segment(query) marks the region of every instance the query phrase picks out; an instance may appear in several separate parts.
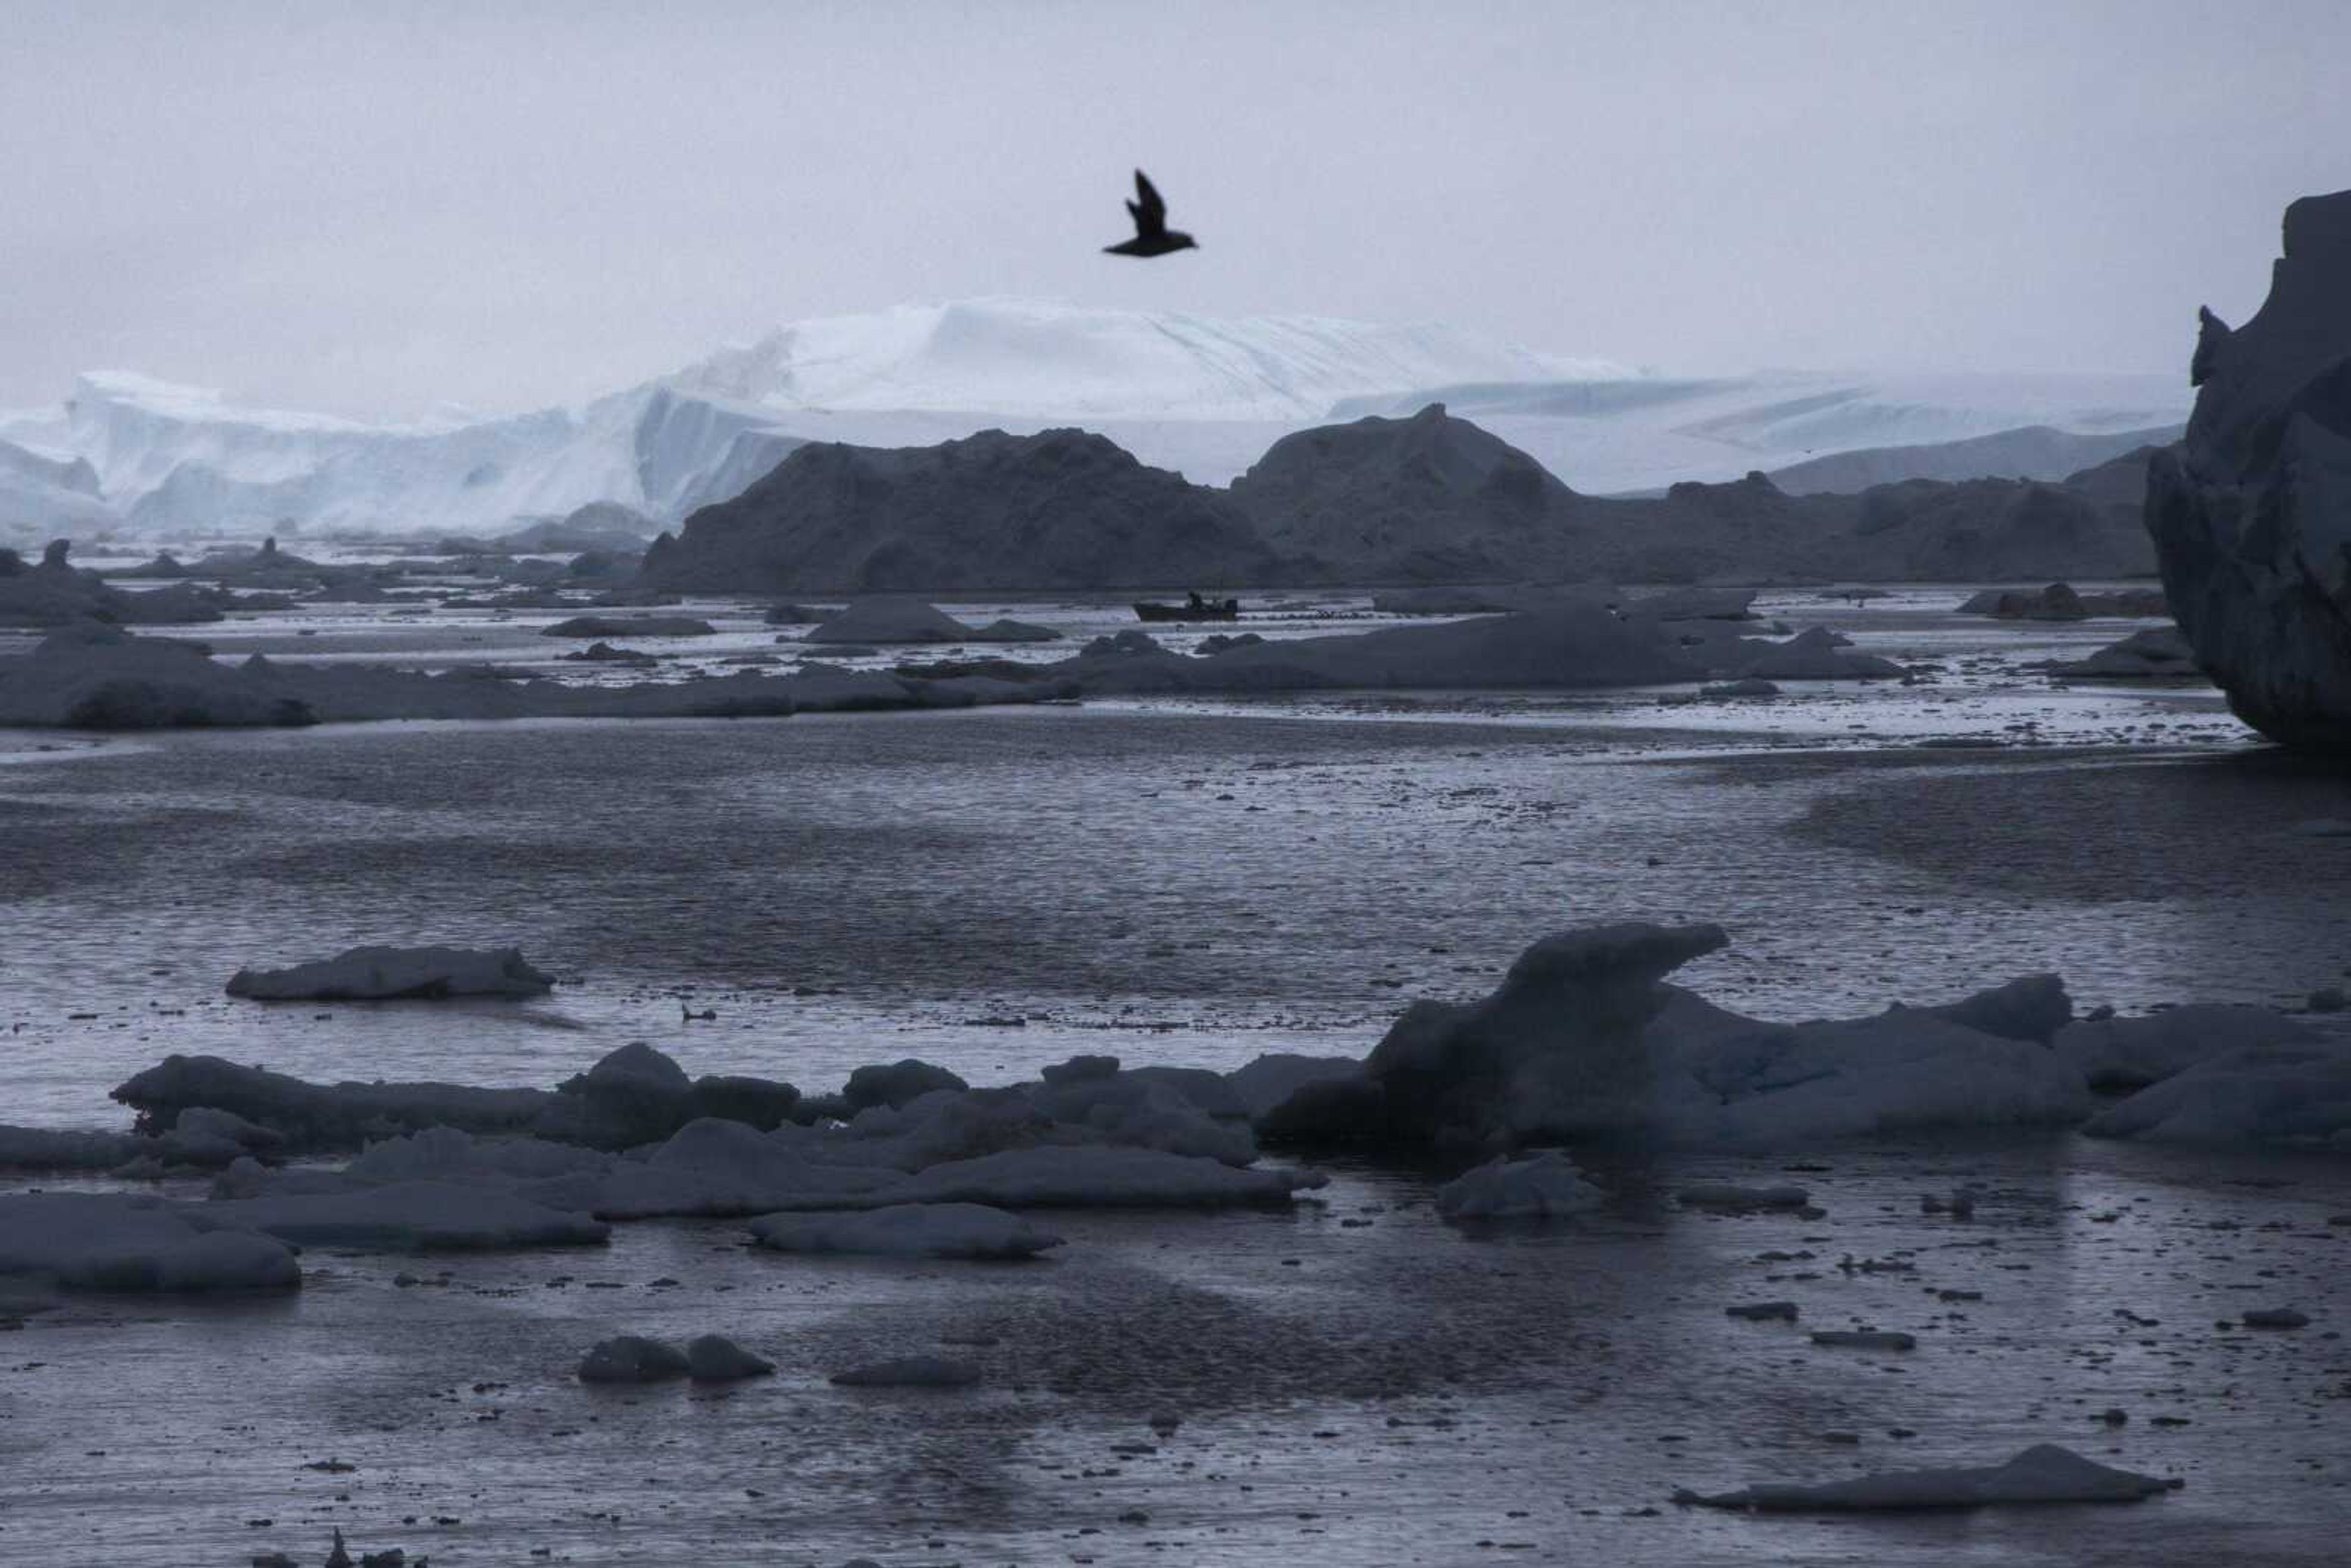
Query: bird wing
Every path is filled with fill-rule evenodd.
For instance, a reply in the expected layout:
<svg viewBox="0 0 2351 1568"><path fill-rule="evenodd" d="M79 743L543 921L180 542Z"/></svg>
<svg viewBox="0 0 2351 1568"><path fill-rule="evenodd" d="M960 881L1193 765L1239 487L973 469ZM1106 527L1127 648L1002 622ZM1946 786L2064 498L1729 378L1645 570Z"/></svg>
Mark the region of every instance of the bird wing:
<svg viewBox="0 0 2351 1568"><path fill-rule="evenodd" d="M1165 233L1166 203L1140 169L1135 171L1136 199L1126 204L1136 226L1139 238Z"/></svg>

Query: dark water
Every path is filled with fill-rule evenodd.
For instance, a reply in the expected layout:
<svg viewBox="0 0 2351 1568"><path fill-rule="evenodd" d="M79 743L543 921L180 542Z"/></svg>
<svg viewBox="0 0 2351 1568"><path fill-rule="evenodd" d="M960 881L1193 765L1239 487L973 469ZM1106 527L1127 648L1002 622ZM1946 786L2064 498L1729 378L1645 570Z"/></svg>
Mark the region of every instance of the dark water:
<svg viewBox="0 0 2351 1568"><path fill-rule="evenodd" d="M0 1333L0 1563L238 1563L268 1548L319 1561L329 1525L445 1563L1496 1563L2064 1564L2337 1563L2351 1364L2335 1318L2351 1176L2339 1155L2205 1155L2037 1135L1804 1151L1825 1221L1686 1215L1664 1195L1687 1176L1790 1180L1776 1160L1588 1160L1612 1206L1550 1230L1461 1233L1427 1211L1433 1171L1353 1168L1294 1214L1048 1216L1071 1245L1037 1267L998 1269L787 1259L747 1252L732 1224L627 1226L607 1249L450 1259L310 1254L299 1299L260 1306L71 1300ZM2351 843L2295 830L2351 810L2344 781L2247 745L2202 695L2060 692L2018 670L2047 636L1853 616L1865 642L1951 668L1941 685L1824 690L1758 710L1661 695L1391 697L691 724L361 727L119 742L0 738L0 1028L10 1122L107 1124L106 1088L170 1051L211 1051L306 1074L549 1084L631 1038L653 1039L695 1071L752 1071L826 1089L859 1062L919 1054L991 1082L1081 1051L1223 1067L1268 1050L1362 1052L1411 996L1478 994L1536 936L1586 919L1719 919L1735 943L1681 977L1714 998L1769 1017L1855 1013L2055 968L2083 1001L2288 1000L2342 974ZM1758 1520L1674 1509L1669 1490L1999 1458L2043 1439L2190 1483L2136 1506L1860 1521ZM566 983L536 1004L262 1008L220 996L227 974L368 942L517 943ZM778 1376L733 1392L586 1390L569 1369L599 1336L727 1332L780 1363ZM835 1390L831 1371L979 1333L987 1384L956 1395ZM1920 1336L1907 1357L1814 1351L1796 1330L1727 1321L1727 1302L1795 1298L1810 1328L1867 1322ZM2282 1336L2212 1326L2252 1305L2298 1305L2318 1321ZM1969 1180L1985 1190L1971 1225L1920 1215L1917 1198ZM2006 750L1917 750L1916 738L2002 737ZM1917 1272L1844 1273L1844 1254L1909 1260ZM720 1017L681 1025L681 996Z"/></svg>
<svg viewBox="0 0 2351 1568"><path fill-rule="evenodd" d="M2252 752L1774 750L1752 737L1583 726L1061 709L746 722L342 727L305 732L163 736L0 768L0 1020L14 1065L11 1120L68 1124L103 1119L102 1090L169 1051L208 1051L308 1074L549 1083L629 1038L653 1039L695 1071L755 1071L827 1089L861 1061L923 1054L983 1080L1087 1050L1224 1067L1266 1050L1361 1052L1408 996L1476 994L1534 936L1583 920L1720 920L1735 946L1685 975L1706 992L1768 1016L1817 1016L1949 997L2027 971L2058 969L2085 1002L2294 998L2340 975L2351 842L2298 835L2294 822L2343 810L2341 784ZM552 1000L529 1006L277 1008L226 1002L218 988L235 968L318 957L358 942L516 944L566 979ZM680 1025L678 997L719 1009L716 1024Z"/></svg>

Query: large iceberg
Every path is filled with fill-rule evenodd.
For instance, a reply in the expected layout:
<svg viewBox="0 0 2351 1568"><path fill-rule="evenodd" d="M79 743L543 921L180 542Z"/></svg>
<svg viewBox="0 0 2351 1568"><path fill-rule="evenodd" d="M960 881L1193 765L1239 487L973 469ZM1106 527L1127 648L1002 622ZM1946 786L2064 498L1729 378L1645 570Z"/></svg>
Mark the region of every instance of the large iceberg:
<svg viewBox="0 0 2351 1568"><path fill-rule="evenodd" d="M2351 752L2351 191L2296 200L2285 212L2283 249L2261 310L2233 331L2207 309L2190 375L2200 390L2182 448L2158 455L2150 468L2145 512L2174 613L2202 664L2245 721L2287 746L2334 753Z"/></svg>

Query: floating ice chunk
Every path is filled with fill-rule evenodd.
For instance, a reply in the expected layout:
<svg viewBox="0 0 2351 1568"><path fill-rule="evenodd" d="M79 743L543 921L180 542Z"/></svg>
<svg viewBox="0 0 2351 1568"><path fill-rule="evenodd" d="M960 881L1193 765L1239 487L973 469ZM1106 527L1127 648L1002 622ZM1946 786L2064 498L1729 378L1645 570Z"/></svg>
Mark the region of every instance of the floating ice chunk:
<svg viewBox="0 0 2351 1568"><path fill-rule="evenodd" d="M2186 637L2173 626L2143 628L2076 661L2050 662L2045 667L2050 674L2065 678L2093 680L2172 680L2202 678L2202 671Z"/></svg>
<svg viewBox="0 0 2351 1568"><path fill-rule="evenodd" d="M1268 1053L1225 1075L1226 1081L1252 1121L1260 1118L1310 1083L1361 1078L1364 1067L1360 1058L1321 1057L1287 1053Z"/></svg>
<svg viewBox="0 0 2351 1568"><path fill-rule="evenodd" d="M847 1386L929 1387L962 1387L978 1384L982 1375L980 1366L968 1361L924 1354L883 1361L833 1375L830 1382Z"/></svg>
<svg viewBox="0 0 2351 1568"><path fill-rule="evenodd" d="M658 1381L688 1374L689 1357L671 1344L637 1335L621 1335L597 1343L586 1354L576 1371L580 1381L593 1383L640 1383Z"/></svg>
<svg viewBox="0 0 2351 1568"><path fill-rule="evenodd" d="M1856 1331L1814 1331L1810 1337L1813 1343L1823 1347L1869 1350L1907 1351L1916 1349L1916 1336L1896 1331L1860 1330Z"/></svg>
<svg viewBox="0 0 2351 1568"><path fill-rule="evenodd" d="M2293 1309L2255 1309L2241 1313L2241 1320L2246 1327L2271 1329L2296 1329L2307 1326L2311 1320L2306 1314Z"/></svg>
<svg viewBox="0 0 2351 1568"><path fill-rule="evenodd" d="M549 637L599 639L642 637L696 637L713 635L716 631L708 622L694 617L612 617L590 615L576 617L545 627L541 633Z"/></svg>
<svg viewBox="0 0 2351 1568"><path fill-rule="evenodd" d="M0 1197L0 1274L30 1273L50 1277L60 1288L99 1291L192 1293L289 1290L298 1288L301 1275L292 1249L275 1239L234 1230L212 1232L191 1218L193 1210L145 1197L47 1193Z"/></svg>
<svg viewBox="0 0 2351 1568"><path fill-rule="evenodd" d="M526 1131L550 1109L557 1096L537 1089L487 1089L438 1082L319 1084L212 1057L172 1055L113 1090L111 1097L138 1110L143 1125L167 1126L188 1107L218 1107L285 1134L295 1146L357 1146L368 1137L444 1125L475 1132Z"/></svg>
<svg viewBox="0 0 2351 1568"><path fill-rule="evenodd" d="M152 1151L151 1141L127 1134L0 1125L0 1167L33 1170L110 1170Z"/></svg>
<svg viewBox="0 0 2351 1568"><path fill-rule="evenodd" d="M1416 1001L1398 1019L1356 1075L1307 1082L1259 1120L1268 1139L1312 1144L1364 1144L1393 1148L1470 1147L1633 1135L1687 1145L1750 1147L1923 1127L2074 1122L2088 1111L2088 1092L2078 1071L2039 1043L1953 1022L1938 1009L1896 1009L1876 1018L1784 1025L1744 1019L1660 981L1666 973L1728 940L1719 926L1626 924L1580 928L1543 939L1521 954L1494 993L1473 1004ZM1949 1009L2013 1034L2053 1027L2070 1009L2057 982L2034 978L1967 999Z"/></svg>
<svg viewBox="0 0 2351 1568"><path fill-rule="evenodd" d="M1810 1195L1804 1187L1787 1185L1751 1186L1725 1183L1709 1183L1687 1186L1677 1191L1677 1198L1684 1207L1724 1212L1747 1212L1774 1210L1801 1210L1810 1204Z"/></svg>
<svg viewBox="0 0 2351 1568"><path fill-rule="evenodd" d="M2182 1481L2105 1467L2061 1447L2044 1444L2027 1448L2001 1466L1885 1472L1814 1485L1767 1483L1714 1495L1677 1490L1673 1500L1683 1504L1766 1511L1865 1511L1958 1508L2013 1504L2134 1501L2182 1486Z"/></svg>
<svg viewBox="0 0 2351 1568"><path fill-rule="evenodd" d="M1454 688L1458 689L1607 687L1694 680L1707 672L1653 623L1623 622L1596 601L1562 601L1528 612L1432 624L1392 626L1363 632L1270 641L1199 659L1161 653L1086 653L1047 667L1074 678L1086 692Z"/></svg>
<svg viewBox="0 0 2351 1568"><path fill-rule="evenodd" d="M1217 1159L1231 1166L1249 1166L1258 1155L1254 1135L1244 1121L1221 1122L1205 1113L1176 1086L1144 1073L1113 1073L1106 1076L1069 1080L1041 1085L1031 1096L1040 1110L1056 1123L1083 1129L1085 1134L1109 1143Z"/></svg>
<svg viewBox="0 0 2351 1568"><path fill-rule="evenodd" d="M434 946L413 947L360 946L329 959L277 970L240 969L226 985L228 995L262 1000L375 1000L480 996L525 997L544 994L552 988L553 977L529 965L517 947L475 950Z"/></svg>
<svg viewBox="0 0 2351 1568"><path fill-rule="evenodd" d="M900 1107L924 1094L941 1089L960 1091L968 1087L965 1080L948 1070L913 1059L904 1059L893 1064L869 1064L853 1070L842 1094L853 1111L878 1104Z"/></svg>
<svg viewBox="0 0 2351 1568"><path fill-rule="evenodd" d="M1782 695L1782 688L1772 681L1754 676L1749 676L1731 681L1702 685L1698 694L1702 698L1716 699L1775 697Z"/></svg>
<svg viewBox="0 0 2351 1568"><path fill-rule="evenodd" d="M761 1245L787 1252L871 1254L883 1256L987 1260L1023 1260L1063 1243L1061 1238L1040 1230L1003 1209L970 1203L938 1203L893 1206L856 1212L816 1214L773 1214L753 1220L750 1230Z"/></svg>
<svg viewBox="0 0 2351 1568"><path fill-rule="evenodd" d="M1813 627L1781 643L1750 639L1728 639L1737 651L1727 651L1709 661L1727 674L1766 680L1881 679L1898 677L1905 673L1900 665L1879 656L1845 652L1839 638L1824 628Z"/></svg>
<svg viewBox="0 0 2351 1568"><path fill-rule="evenodd" d="M1518 1158L1500 1156L1441 1186L1435 1197L1437 1210L1444 1218L1459 1220L1551 1218L1586 1211L1606 1201L1601 1190L1583 1180L1580 1170L1565 1154L1553 1150Z"/></svg>
<svg viewBox="0 0 2351 1568"><path fill-rule="evenodd" d="M1734 1304L1724 1309L1727 1316L1741 1320L1760 1322L1779 1321L1792 1322L1798 1320L1799 1311L1797 1303L1788 1301L1773 1301L1753 1303Z"/></svg>
<svg viewBox="0 0 2351 1568"><path fill-rule="evenodd" d="M2060 977L2046 973L2024 976L1949 1004L1907 1009L1897 1003L1891 1012L1916 1010L1970 1029L2005 1039L2048 1044L2074 1018L2073 1003Z"/></svg>
<svg viewBox="0 0 2351 1568"><path fill-rule="evenodd" d="M452 1182L421 1181L358 1188L343 1193L293 1195L212 1201L187 1210L190 1222L207 1228L234 1228L262 1232L293 1243L386 1250L477 1249L601 1244L609 1239L609 1226L594 1218L551 1209L508 1192Z"/></svg>
<svg viewBox="0 0 2351 1568"><path fill-rule="evenodd" d="M722 1335L704 1334L689 1342L684 1349L688 1376L700 1381L730 1381L768 1375L776 1370L773 1363L747 1350Z"/></svg>
<svg viewBox="0 0 2351 1568"><path fill-rule="evenodd" d="M839 614L819 623L804 635L811 643L881 644L976 641L975 630L915 597L883 596L859 600Z"/></svg>
<svg viewBox="0 0 2351 1568"><path fill-rule="evenodd" d="M611 1155L575 1145L531 1136L475 1136L451 1127L438 1126L371 1143L340 1173L350 1185L370 1185L425 1180L528 1181L586 1172L600 1174L612 1166Z"/></svg>
<svg viewBox="0 0 2351 1568"><path fill-rule="evenodd" d="M2351 1043L2314 1040L2309 1043L2247 1047L2223 1052L2170 1075L2091 1118L2083 1130L2094 1136L2192 1143L2323 1141L2351 1144Z"/></svg>
<svg viewBox="0 0 2351 1568"><path fill-rule="evenodd" d="M999 618L967 632L967 640L978 643L1021 643L1060 641L1064 634L1055 628L1008 618Z"/></svg>
<svg viewBox="0 0 2351 1568"><path fill-rule="evenodd" d="M2246 1048L2307 1043L2319 1038L2308 1026L2266 1008L2195 1003L2140 1017L2075 1021L2060 1031L2053 1041L2058 1053L2078 1068L2094 1089L2137 1088L2163 1081L2200 1062Z"/></svg>
<svg viewBox="0 0 2351 1568"><path fill-rule="evenodd" d="M163 1165L222 1168L240 1158L280 1150L287 1141L284 1134L229 1112L209 1107L191 1107L181 1111L172 1126L155 1139L152 1156Z"/></svg>
<svg viewBox="0 0 2351 1568"><path fill-rule="evenodd" d="M961 1202L1011 1207L1210 1207L1287 1204L1300 1188L1321 1186L1326 1177L1286 1167L1240 1169L1213 1159L1138 1148L1076 1145L1021 1149L932 1166L874 1194L865 1206Z"/></svg>

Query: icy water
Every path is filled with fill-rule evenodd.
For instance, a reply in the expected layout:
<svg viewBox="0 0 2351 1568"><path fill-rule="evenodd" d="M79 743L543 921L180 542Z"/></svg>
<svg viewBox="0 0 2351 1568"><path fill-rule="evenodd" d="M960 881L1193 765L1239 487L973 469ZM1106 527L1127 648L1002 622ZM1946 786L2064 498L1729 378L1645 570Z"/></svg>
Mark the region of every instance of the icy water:
<svg viewBox="0 0 2351 1568"><path fill-rule="evenodd" d="M1823 1149L1763 1160L1590 1161L1613 1207L1550 1230L1462 1233L1427 1210L1436 1171L1353 1168L1294 1214L1050 1217L1071 1244L1045 1263L1003 1268L816 1261L747 1252L738 1224L623 1226L608 1250L421 1260L313 1253L299 1300L258 1306L78 1301L26 1317L0 1369L0 1563L237 1563L270 1548L321 1558L327 1525L441 1563L2335 1563L2351 1364L2330 1320L2351 1172L2338 1156L2220 1158L2037 1137ZM306 1075L550 1084L629 1039L653 1040L695 1072L747 1071L830 1089L855 1064L915 1054L993 1082L1080 1051L1224 1068L1266 1051L1361 1053L1410 997L1477 995L1535 936L1587 919L1718 919L1734 945L1678 977L1720 1002L1777 1018L1859 1012L2054 968L2082 1002L2289 1001L2343 975L2351 844L2295 825L2351 813L2346 781L2255 747L2207 690L2062 687L2029 667L2119 638L2128 622L2015 629L1951 616L1940 590L1853 607L1805 597L1763 607L1930 670L1921 685L1798 688L1773 704L1697 701L1690 689L1584 696L1435 694L701 723L375 726L103 741L0 733L0 1030L12 1123L118 1125L105 1089L169 1051L209 1051ZM1991 1462L2043 1439L2190 1483L2141 1505L1902 1520L1761 1520L1677 1510L1667 1494L1898 1465ZM260 1008L220 996L227 974L368 942L517 943L565 983L531 1005ZM732 1392L599 1393L569 1378L580 1350L611 1332L732 1333L783 1364L778 1378ZM855 1393L825 1375L947 1336L990 1336L980 1393ZM1808 1182L1827 1218L1700 1218L1663 1196L1691 1175ZM506 661L529 630L413 632L376 609L303 641L331 655L434 646ZM1795 1298L1810 1328L1865 1322L1920 1335L1907 1356L1813 1350L1796 1329L1726 1320L1726 1303ZM2320 1321L2283 1336L2214 1327L2247 1306L2293 1304ZM1114 606L1002 605L986 611L1108 630ZM1986 1183L1972 1223L1920 1215L1919 1196ZM290 632L283 619L203 630L226 653ZM1362 607L1327 601L1273 631L1331 630ZM1845 1254L1917 1270L1846 1272Z"/></svg>

